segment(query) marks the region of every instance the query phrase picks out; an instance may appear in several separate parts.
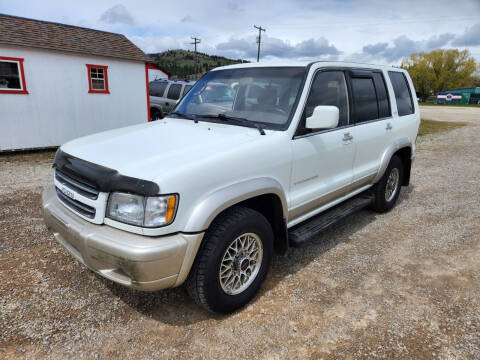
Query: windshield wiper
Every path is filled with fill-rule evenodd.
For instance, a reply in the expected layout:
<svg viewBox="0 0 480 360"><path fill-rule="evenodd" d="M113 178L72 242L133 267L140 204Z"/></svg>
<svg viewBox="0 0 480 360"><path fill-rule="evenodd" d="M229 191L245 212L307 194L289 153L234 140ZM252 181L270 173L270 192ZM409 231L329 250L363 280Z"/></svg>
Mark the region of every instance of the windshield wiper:
<svg viewBox="0 0 480 360"><path fill-rule="evenodd" d="M193 120L196 123L198 123L198 121L195 116L189 115L176 111L173 112L168 115L176 115L180 117L182 117L189 120Z"/></svg>
<svg viewBox="0 0 480 360"><path fill-rule="evenodd" d="M219 113L221 114L213 115L197 115L204 118L211 118L218 119L226 121L232 121L238 124L246 127L255 128L258 130L261 135L265 135L265 132L261 126L257 123L256 123L244 118L226 115L223 113Z"/></svg>

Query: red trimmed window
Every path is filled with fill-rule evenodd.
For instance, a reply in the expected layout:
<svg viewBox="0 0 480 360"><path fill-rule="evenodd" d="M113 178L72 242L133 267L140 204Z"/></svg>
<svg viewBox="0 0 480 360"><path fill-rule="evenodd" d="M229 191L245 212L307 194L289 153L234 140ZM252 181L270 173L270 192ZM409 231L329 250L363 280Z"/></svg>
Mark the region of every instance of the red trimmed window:
<svg viewBox="0 0 480 360"><path fill-rule="evenodd" d="M24 59L22 58L4 57L0 56L0 93L17 94L28 94L26 86L23 63Z"/></svg>
<svg viewBox="0 0 480 360"><path fill-rule="evenodd" d="M88 73L89 89L89 93L100 93L109 94L108 81L108 66L96 65L90 64L86 64Z"/></svg>

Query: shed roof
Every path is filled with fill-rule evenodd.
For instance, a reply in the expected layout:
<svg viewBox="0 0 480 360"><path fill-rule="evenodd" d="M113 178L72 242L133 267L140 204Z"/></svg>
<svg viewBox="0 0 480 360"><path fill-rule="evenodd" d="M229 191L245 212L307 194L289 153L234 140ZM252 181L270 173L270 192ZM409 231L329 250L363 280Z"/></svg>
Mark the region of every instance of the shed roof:
<svg viewBox="0 0 480 360"><path fill-rule="evenodd" d="M109 57L146 62L152 61L147 55L129 40L124 35L86 28L52 22L30 19L15 16L0 14L0 44L12 45L46 49L64 52Z"/></svg>

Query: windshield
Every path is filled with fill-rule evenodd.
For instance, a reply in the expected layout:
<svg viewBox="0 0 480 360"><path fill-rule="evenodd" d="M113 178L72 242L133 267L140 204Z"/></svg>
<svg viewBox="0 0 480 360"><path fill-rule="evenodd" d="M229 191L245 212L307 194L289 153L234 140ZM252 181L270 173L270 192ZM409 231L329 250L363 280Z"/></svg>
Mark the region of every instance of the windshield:
<svg viewBox="0 0 480 360"><path fill-rule="evenodd" d="M249 68L229 69L209 72L197 82L180 103L175 110L178 113L193 116L200 120L205 116L211 118L222 114L224 119L228 117L240 118L272 128L283 128L288 121L298 94L305 71L305 67L260 67L256 68Z"/></svg>

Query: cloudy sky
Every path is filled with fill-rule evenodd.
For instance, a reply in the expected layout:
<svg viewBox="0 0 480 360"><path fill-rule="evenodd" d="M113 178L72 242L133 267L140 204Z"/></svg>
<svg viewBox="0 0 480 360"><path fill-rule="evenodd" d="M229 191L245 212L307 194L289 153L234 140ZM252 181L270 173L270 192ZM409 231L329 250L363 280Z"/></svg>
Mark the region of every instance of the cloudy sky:
<svg viewBox="0 0 480 360"><path fill-rule="evenodd" d="M480 62L480 0L404 0L400 1L382 0L241 0L166 1L162 0L83 0L79 1L63 0L28 1L24 0L0 0L0 13L58 22L121 33L125 35L147 53L179 48L192 49L190 36L201 37L199 51L235 58L256 59L256 31L252 25L260 25L267 29L262 35L262 57L270 59L330 59L391 64L399 64L402 58L413 52L428 51L439 48L452 48L469 49L475 58Z"/></svg>

